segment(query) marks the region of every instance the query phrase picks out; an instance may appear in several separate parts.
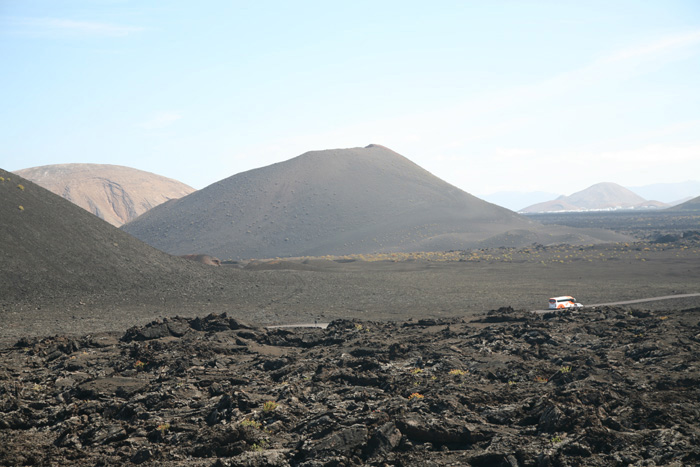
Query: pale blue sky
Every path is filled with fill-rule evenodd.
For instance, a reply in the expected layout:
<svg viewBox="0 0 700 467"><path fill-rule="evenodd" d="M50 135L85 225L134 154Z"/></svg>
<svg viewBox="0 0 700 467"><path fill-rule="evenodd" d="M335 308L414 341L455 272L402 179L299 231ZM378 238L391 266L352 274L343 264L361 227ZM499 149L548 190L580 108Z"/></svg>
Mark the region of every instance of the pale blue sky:
<svg viewBox="0 0 700 467"><path fill-rule="evenodd" d="M568 194L606 180L629 186L700 179L700 1L616 1L286 1L0 0L0 167L10 170L56 163L85 162L125 165L167 176L199 188L239 172L286 160L309 150L383 144L471 194L482 195L502 190L545 191Z"/></svg>

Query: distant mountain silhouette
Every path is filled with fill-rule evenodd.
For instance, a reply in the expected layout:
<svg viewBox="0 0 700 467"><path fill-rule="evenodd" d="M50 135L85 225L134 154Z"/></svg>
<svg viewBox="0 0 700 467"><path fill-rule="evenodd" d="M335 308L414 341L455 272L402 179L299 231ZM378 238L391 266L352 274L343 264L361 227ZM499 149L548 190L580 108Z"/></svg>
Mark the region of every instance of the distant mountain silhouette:
<svg viewBox="0 0 700 467"><path fill-rule="evenodd" d="M526 213L573 211L602 210L646 208L660 208L668 206L657 201L648 201L626 188L614 183L606 182L597 184L568 196L561 196L554 200L538 203L524 208L519 212Z"/></svg>
<svg viewBox="0 0 700 467"><path fill-rule="evenodd" d="M572 229L557 231L475 197L441 180L397 153L379 145L371 145L364 148L340 149L308 152L290 160L235 175L189 195L156 207L121 228L125 231L161 250L174 254L201 252L228 259L355 254L407 251L436 251L492 245L492 238L500 245L517 246L539 242L545 244L570 239L586 242L601 241L585 233L572 234Z"/></svg>
<svg viewBox="0 0 700 467"><path fill-rule="evenodd" d="M700 196L697 197L676 206L670 208L665 211L680 212L700 212Z"/></svg>
<svg viewBox="0 0 700 467"><path fill-rule="evenodd" d="M137 217L146 211L166 201L184 196L193 192L193 188L175 180L151 173L123 166L100 164L58 164L29 168L15 171L15 173L63 197L103 219L115 226L119 226Z"/></svg>

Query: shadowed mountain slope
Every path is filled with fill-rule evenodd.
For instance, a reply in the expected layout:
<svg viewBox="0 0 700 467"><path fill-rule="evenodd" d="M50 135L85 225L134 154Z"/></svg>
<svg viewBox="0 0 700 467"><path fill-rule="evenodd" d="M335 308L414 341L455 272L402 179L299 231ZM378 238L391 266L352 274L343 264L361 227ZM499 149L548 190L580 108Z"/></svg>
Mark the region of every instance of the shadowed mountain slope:
<svg viewBox="0 0 700 467"><path fill-rule="evenodd" d="M499 239L497 243L518 246L535 242L552 243L571 237L571 229L544 229L540 224L477 198L441 180L397 153L377 144L363 148L341 149L308 152L290 160L235 175L178 200L171 201L155 208L122 227L125 231L162 250L173 254L206 253L227 259L354 254L377 252L438 251L492 245L489 239L512 231L513 235ZM595 243L590 236L582 235L579 241Z"/></svg>
<svg viewBox="0 0 700 467"><path fill-rule="evenodd" d="M5 301L73 296L81 298L89 294L120 295L171 289L180 291L192 284L216 282L210 267L165 254L123 232L57 195L17 175L0 169L0 297Z"/></svg>
<svg viewBox="0 0 700 467"><path fill-rule="evenodd" d="M666 211L681 212L700 212L700 196L698 196L681 204L668 209Z"/></svg>
<svg viewBox="0 0 700 467"><path fill-rule="evenodd" d="M101 164L57 164L24 169L14 172L17 174L65 198L117 227L137 217L151 208L169 200L179 198L193 192L194 189L178 181L148 172L121 166Z"/></svg>
<svg viewBox="0 0 700 467"><path fill-rule="evenodd" d="M526 213L572 211L622 209L643 208L659 208L667 205L656 201L648 201L626 188L614 183L605 182L597 184L568 196L561 196L557 199L535 204L521 210L520 212Z"/></svg>

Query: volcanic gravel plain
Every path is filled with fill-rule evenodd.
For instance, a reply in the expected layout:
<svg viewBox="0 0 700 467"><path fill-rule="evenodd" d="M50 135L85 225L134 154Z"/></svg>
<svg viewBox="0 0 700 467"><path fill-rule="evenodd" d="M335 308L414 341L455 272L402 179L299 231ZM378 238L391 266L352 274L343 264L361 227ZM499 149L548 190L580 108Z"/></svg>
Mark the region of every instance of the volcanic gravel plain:
<svg viewBox="0 0 700 467"><path fill-rule="evenodd" d="M141 243L60 198L5 173L0 206L3 273L0 288L0 465L341 466L345 465L586 466L691 466L700 464L700 299L696 296L628 305L587 307L577 312L532 313L546 307L549 296L573 295L585 305L700 292L700 245L697 221L691 216L672 227L657 215L658 236L638 235L639 241L585 246L554 245L423 253L275 259L229 262L217 268L169 256ZM329 323L326 328L274 328L267 325Z"/></svg>

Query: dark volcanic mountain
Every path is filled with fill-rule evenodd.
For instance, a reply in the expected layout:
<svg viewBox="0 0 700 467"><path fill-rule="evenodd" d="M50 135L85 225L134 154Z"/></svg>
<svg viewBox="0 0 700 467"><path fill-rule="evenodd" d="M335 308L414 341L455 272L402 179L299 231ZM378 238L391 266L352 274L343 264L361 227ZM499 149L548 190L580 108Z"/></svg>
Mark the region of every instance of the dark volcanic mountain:
<svg viewBox="0 0 700 467"><path fill-rule="evenodd" d="M668 205L655 201L648 201L626 188L614 183L605 182L597 184L568 196L561 196L554 200L535 204L521 210L520 212L528 213L572 211L605 210L643 208L660 208Z"/></svg>
<svg viewBox="0 0 700 467"><path fill-rule="evenodd" d="M0 279L0 297L5 301L74 296L81 299L89 294L116 295L172 290L180 291L188 284L211 280L209 267L168 255L137 240L61 197L17 175L0 169Z"/></svg>
<svg viewBox="0 0 700 467"><path fill-rule="evenodd" d="M668 209L668 211L687 212L700 212L700 196L698 196L681 204Z"/></svg>
<svg viewBox="0 0 700 467"><path fill-rule="evenodd" d="M571 230L544 230L540 224L477 198L441 180L402 156L382 146L371 145L365 148L341 149L309 152L288 161L235 175L185 197L159 206L122 227L125 231L162 250L173 254L206 253L225 259L353 254L407 251L437 251L497 244L516 246L537 242L544 243L575 241L596 242L591 237L572 237Z"/></svg>
<svg viewBox="0 0 700 467"><path fill-rule="evenodd" d="M169 200L179 198L193 192L194 189L178 181L148 172L121 166L102 164L57 164L19 170L15 173L65 198L117 227L137 217L151 208Z"/></svg>

